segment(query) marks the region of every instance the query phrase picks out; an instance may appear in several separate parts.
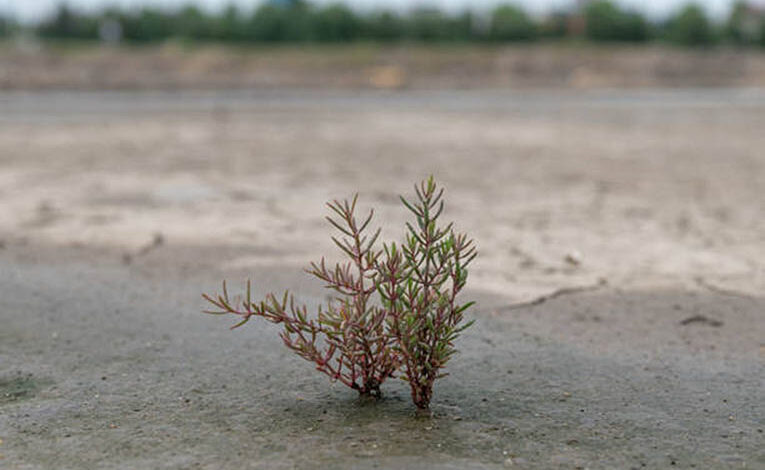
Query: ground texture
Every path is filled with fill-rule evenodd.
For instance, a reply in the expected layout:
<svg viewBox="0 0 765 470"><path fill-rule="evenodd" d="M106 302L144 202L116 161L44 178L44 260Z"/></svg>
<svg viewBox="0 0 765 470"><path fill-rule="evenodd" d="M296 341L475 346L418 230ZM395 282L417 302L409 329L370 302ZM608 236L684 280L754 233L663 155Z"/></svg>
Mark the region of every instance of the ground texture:
<svg viewBox="0 0 765 470"><path fill-rule="evenodd" d="M105 47L84 43L31 42L24 40L0 42L0 89L13 90L66 89L198 89L247 88L422 89L455 89L562 88L585 89L609 87L765 87L765 55L761 51L727 47L694 50L656 45L594 45L558 43L486 46L462 44L423 45L412 44L290 45L268 45L233 47L168 42L164 45L136 47Z"/></svg>
<svg viewBox="0 0 765 470"><path fill-rule="evenodd" d="M146 468L670 468L761 468L765 466L765 255L765 156L765 95L758 91L681 90L630 92L317 92L57 93L0 95L0 438L0 467L13 469ZM380 402L360 402L352 392L329 382L283 348L273 326L253 323L232 333L229 320L202 315L202 291L214 291L223 277L235 285L250 277L259 293L291 287L311 306L321 302L327 293L300 270L308 262L333 251L322 202L359 191L363 207L375 206L385 239L399 237L405 214L395 197L432 172L447 187L447 217L475 236L480 249L467 296L477 300L476 325L462 337L448 377L437 384L431 416L416 415L404 383L390 381Z"/></svg>

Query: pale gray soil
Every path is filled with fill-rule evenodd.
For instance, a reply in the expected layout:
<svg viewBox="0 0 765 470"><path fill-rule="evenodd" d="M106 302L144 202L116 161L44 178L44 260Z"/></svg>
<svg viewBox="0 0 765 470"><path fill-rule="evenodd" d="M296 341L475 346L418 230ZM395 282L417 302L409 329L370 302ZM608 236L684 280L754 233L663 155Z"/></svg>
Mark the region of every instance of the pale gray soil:
<svg viewBox="0 0 765 470"><path fill-rule="evenodd" d="M765 468L765 198L765 95L758 91L688 90L675 92L519 93L364 93L24 94L0 95L0 413L0 469L184 468ZM331 248L321 202L359 190L365 207L375 206L387 239L399 235L403 214L394 197L431 172L447 187L447 216L475 236L481 250L467 296L477 300L476 325L459 340L461 352L448 367L451 375L437 384L431 416L416 415L404 383L386 382L382 402L360 402L351 390L332 384L282 347L274 326L254 323L232 332L226 319L202 315L201 291L215 291L223 277L238 285L250 276L259 293L291 287L311 306L321 301L326 292L299 269Z"/></svg>
<svg viewBox="0 0 765 470"><path fill-rule="evenodd" d="M0 90L110 89L114 90L259 88L410 89L503 89L556 88L587 89L610 87L642 88L647 87L765 87L765 55L761 51L730 47L692 49L653 45L520 44L516 45L456 44L440 45L392 44L313 45L309 44L231 47L209 44L184 45L169 43L155 46L119 47L50 42L40 43L21 41L0 41Z"/></svg>

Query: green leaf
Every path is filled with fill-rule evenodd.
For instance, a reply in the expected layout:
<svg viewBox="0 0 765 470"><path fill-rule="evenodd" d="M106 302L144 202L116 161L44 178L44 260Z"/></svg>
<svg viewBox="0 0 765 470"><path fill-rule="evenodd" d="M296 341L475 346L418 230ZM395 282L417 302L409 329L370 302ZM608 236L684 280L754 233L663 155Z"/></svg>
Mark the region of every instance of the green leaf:
<svg viewBox="0 0 765 470"><path fill-rule="evenodd" d="M457 313L461 313L463 312L474 305L475 305L475 301L471 301L455 309L456 314Z"/></svg>
<svg viewBox="0 0 765 470"><path fill-rule="evenodd" d="M475 320L470 320L465 324L455 329L455 333L460 333L465 330L472 326L475 322Z"/></svg>
<svg viewBox="0 0 765 470"><path fill-rule="evenodd" d="M403 196L399 196L400 200L404 204L406 208L416 215L421 215L421 211L420 211L407 201Z"/></svg>
<svg viewBox="0 0 765 470"><path fill-rule="evenodd" d="M338 230L348 236L353 236L352 232L341 226L340 224L330 217L326 216L325 219Z"/></svg>

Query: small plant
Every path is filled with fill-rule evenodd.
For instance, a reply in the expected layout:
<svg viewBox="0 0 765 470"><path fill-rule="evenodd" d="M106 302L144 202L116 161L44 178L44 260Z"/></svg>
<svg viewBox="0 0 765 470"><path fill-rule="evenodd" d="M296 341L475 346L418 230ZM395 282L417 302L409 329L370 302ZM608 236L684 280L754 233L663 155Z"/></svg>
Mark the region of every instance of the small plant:
<svg viewBox="0 0 765 470"><path fill-rule="evenodd" d="M415 216L417 226L407 223L408 234L404 244L383 244L382 251L375 246L381 230L367 233L374 214L373 210L359 223L355 216L357 195L350 201L336 201L326 204L335 216L326 220L343 235L331 238L349 260L329 268L324 260L312 263L306 271L322 281L336 293L311 319L305 305L298 305L288 291L279 297L270 293L262 301L252 302L251 286L248 280L244 299L230 299L224 280L222 295L202 296L216 308L205 313L238 316L241 320L231 328L237 328L255 316L283 326L281 337L285 345L305 359L314 363L318 370L365 395L379 397L382 383L401 369L401 378L409 383L414 404L421 408L429 407L434 381L446 375L441 369L455 352L454 341L472 322L463 323L464 313L473 303L459 304L456 298L467 281L467 267L476 255L473 243L465 234L454 234L452 223L440 228L436 223L443 210L443 188L439 191L432 177L415 187L417 201L412 203L401 197L402 202Z"/></svg>
<svg viewBox="0 0 765 470"><path fill-rule="evenodd" d="M473 243L465 234L455 234L451 223L442 228L436 223L443 210L443 188L439 192L432 178L415 187L418 201L412 203L401 197L402 202L415 215L417 226L407 223L407 241L400 249L394 244L384 247L385 261L379 265L380 277L379 292L388 313L389 332L394 338L393 347L403 368L402 378L409 382L413 403L420 408L428 408L431 399L434 380L448 375L440 371L456 350L453 344L461 332L473 324L473 320L463 324L464 313L474 302L459 304L456 298L467 282L467 267L477 255Z"/></svg>
<svg viewBox="0 0 765 470"><path fill-rule="evenodd" d="M215 297L203 295L217 309L205 313L238 315L242 318L233 328L241 326L254 316L261 317L270 322L284 325L280 335L285 345L305 359L315 363L318 370L365 395L379 395L379 386L395 371L397 364L390 344L391 338L385 331L386 312L379 306L371 305L370 296L376 292L375 280L378 252L373 249L379 230L370 237L364 234L373 216L373 212L359 225L354 215L357 197L351 201L334 201L326 205L338 216L339 221L327 216L328 221L343 234L342 238L331 238L351 261L328 269L323 258L319 263L312 263L308 272L323 281L338 294L324 307L319 307L316 320L309 318L306 306L296 304L293 296L286 292L280 297L270 294L262 301L257 303L251 301L251 287L248 280L245 300L231 302L224 282L222 295Z"/></svg>

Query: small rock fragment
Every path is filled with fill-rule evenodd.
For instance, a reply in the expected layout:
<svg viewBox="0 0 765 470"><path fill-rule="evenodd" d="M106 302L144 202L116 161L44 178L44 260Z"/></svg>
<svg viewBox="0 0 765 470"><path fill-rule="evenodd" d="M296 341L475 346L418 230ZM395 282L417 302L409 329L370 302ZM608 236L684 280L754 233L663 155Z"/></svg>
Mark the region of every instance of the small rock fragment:
<svg viewBox="0 0 765 470"><path fill-rule="evenodd" d="M579 251L575 250L566 255L564 259L566 263L573 266L577 266L581 265L582 261L582 255Z"/></svg>

